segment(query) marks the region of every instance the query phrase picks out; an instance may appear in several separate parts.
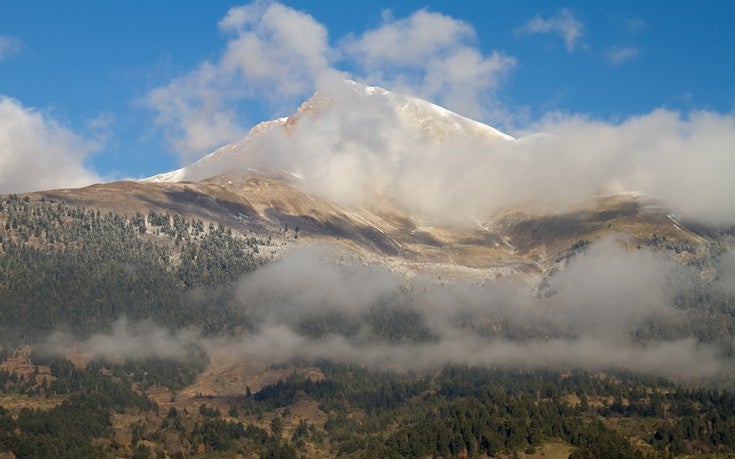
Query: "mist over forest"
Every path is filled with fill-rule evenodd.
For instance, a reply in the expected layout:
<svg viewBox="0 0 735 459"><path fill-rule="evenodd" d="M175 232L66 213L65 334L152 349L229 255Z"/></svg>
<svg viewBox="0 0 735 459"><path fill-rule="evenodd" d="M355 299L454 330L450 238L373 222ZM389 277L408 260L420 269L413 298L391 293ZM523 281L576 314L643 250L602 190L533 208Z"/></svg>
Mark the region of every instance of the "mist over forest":
<svg viewBox="0 0 735 459"><path fill-rule="evenodd" d="M370 259L328 245L311 243L302 232L282 230L268 237L240 234L223 225L154 211L129 216L12 195L0 200L5 225L0 225L0 426L0 449L24 457L98 457L110 454L126 457L150 457L152 451L185 455L251 453L262 457L311 455L366 456L447 456L561 451L575 457L598 457L616 450L620 457L635 457L643 449L659 456L697 452L730 452L734 447L732 405L735 262L726 232L715 233L699 248L659 236L634 240L630 234L616 233L590 241L580 239L561 250L550 269L537 277L489 275L461 281ZM285 239L299 242L278 253Z"/></svg>
<svg viewBox="0 0 735 459"><path fill-rule="evenodd" d="M225 349L235 358L285 362L291 359L328 360L366 365L377 369L433 371L447 365L477 365L491 368L624 370L687 382L728 381L733 377L731 315L715 307L731 308L734 300L730 280L734 268L732 256L724 256L715 269L721 274L709 281L701 280L699 268L681 265L647 248L630 252L614 237L594 242L570 261L565 269L549 277L539 289L511 280L490 281L480 284L445 283L419 275L408 277L380 268L339 260L338 254L324 246L299 249L235 280L231 307L251 324L246 331L235 334L204 333L195 326L177 329L164 328L149 320L134 322L121 317L109 333L96 333L82 341L67 333L56 332L44 340L48 348L108 358L184 358L192 346L213 351ZM698 296L704 289L717 306L707 309ZM207 298L206 289L195 294Z"/></svg>

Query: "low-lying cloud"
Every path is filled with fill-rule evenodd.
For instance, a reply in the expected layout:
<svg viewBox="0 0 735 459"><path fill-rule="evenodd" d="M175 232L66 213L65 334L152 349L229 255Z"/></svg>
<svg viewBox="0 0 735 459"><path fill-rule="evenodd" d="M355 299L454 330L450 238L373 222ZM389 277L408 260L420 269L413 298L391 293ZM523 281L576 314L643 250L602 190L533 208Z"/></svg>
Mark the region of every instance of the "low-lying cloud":
<svg viewBox="0 0 735 459"><path fill-rule="evenodd" d="M571 261L566 269L551 278L545 294L522 289L511 283L491 283L483 285L441 285L422 278L400 279L384 270L339 261L338 255L321 247L296 251L239 281L238 304L253 319L254 329L237 336L203 337L192 331L167 332L147 324L130 325L122 320L109 335L96 335L81 343L59 333L48 339L51 348L72 350L106 358L182 357L185 349L195 345L220 355L224 349L231 357L277 362L294 358L327 359L387 369L430 371L448 364L460 364L523 369L546 368L559 369L624 370L667 377L679 381L725 380L733 374L733 361L722 353L733 336L714 339L694 339L686 328L687 314L671 302L673 287L668 279L679 266L646 250L627 252L613 240L602 240ZM681 332L669 333L678 326Z"/></svg>
<svg viewBox="0 0 735 459"><path fill-rule="evenodd" d="M84 340L79 340L71 334L62 332L56 332L50 335L41 346L41 350L48 353L62 352L91 359L101 358L111 360L160 358L180 360L187 358L192 347L201 345L201 335L195 330L181 330L175 333L160 327L149 321L131 323L124 317L116 321L110 334L97 333Z"/></svg>

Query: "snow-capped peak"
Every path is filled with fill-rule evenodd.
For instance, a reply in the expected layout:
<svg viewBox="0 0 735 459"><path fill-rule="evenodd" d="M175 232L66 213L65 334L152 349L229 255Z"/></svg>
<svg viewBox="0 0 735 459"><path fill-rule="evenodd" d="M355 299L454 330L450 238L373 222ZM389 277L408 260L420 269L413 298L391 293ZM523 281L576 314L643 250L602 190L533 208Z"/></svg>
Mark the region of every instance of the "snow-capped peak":
<svg viewBox="0 0 735 459"><path fill-rule="evenodd" d="M267 164L261 156L269 153L259 138L273 134L274 130L289 136L297 129L312 129L329 138L331 142L359 143L361 138L338 138L351 135L348 129L340 129L333 120L320 122L338 109L337 119L346 114L359 113L361 122L380 126L388 118L405 128L407 138L420 134L433 143L440 144L450 139L465 138L486 144L514 141L514 138L480 122L464 117L444 108L419 98L389 91L379 87L369 86L350 80L345 80L344 87L318 92L300 106L298 110L290 116L261 123L252 128L244 138L220 148L196 162L183 168L151 177L144 180L160 182L195 181L227 173L240 173L252 169L254 163ZM315 147L311 145L293 145L293 148L306 149ZM381 133L374 132L375 137L380 137ZM306 119L308 126L302 127ZM391 129L395 130L397 126L391 125ZM399 128L398 137L402 134Z"/></svg>
<svg viewBox="0 0 735 459"><path fill-rule="evenodd" d="M377 87L364 85L351 80L346 80L345 84L357 93L365 96L382 97L387 99L405 119L412 120L432 133L436 141L440 141L446 138L463 134L491 141L499 139L510 141L514 140L514 138L492 127L477 121L467 118L449 110L420 98L393 92Z"/></svg>

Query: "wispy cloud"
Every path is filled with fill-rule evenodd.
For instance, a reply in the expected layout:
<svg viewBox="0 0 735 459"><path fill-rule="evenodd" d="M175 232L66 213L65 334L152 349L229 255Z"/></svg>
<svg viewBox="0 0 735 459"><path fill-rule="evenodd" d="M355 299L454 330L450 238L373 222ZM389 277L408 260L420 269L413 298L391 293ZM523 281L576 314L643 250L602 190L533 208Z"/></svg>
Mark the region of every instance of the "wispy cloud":
<svg viewBox="0 0 735 459"><path fill-rule="evenodd" d="M570 52L581 46L584 29L583 23L576 19L572 11L566 8L561 10L553 16L546 18L537 15L523 26L518 29L518 33L531 34L557 34L564 40L566 49Z"/></svg>
<svg viewBox="0 0 735 459"><path fill-rule="evenodd" d="M73 132L48 115L34 109L25 107L19 101L0 95L0 193L22 192L65 187L77 187L100 181L99 177L84 164L88 156L98 149L98 144Z"/></svg>
<svg viewBox="0 0 735 459"><path fill-rule="evenodd" d="M640 32L648 28L648 24L645 20L638 18L630 18L625 21L625 23L627 30L630 34L635 34Z"/></svg>
<svg viewBox="0 0 735 459"><path fill-rule="evenodd" d="M641 54L641 50L636 47L613 47L606 52L606 57L611 64L615 65L619 65L635 58Z"/></svg>
<svg viewBox="0 0 735 459"><path fill-rule="evenodd" d="M17 38L7 35L0 35L0 60L18 52L22 49L23 45L21 40Z"/></svg>

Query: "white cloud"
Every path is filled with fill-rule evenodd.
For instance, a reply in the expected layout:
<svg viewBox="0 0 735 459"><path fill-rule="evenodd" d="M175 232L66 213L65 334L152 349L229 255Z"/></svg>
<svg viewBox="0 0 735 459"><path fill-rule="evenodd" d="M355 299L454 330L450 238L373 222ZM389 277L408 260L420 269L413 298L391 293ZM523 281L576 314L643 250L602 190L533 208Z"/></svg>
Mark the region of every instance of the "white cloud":
<svg viewBox="0 0 735 459"><path fill-rule="evenodd" d="M166 85L153 89L147 94L145 102L157 111L156 123L164 127L167 136L173 147L185 163L198 158L201 154L242 135L245 131L237 124L237 116L231 102L237 95L236 89L228 94L229 79L216 65L205 62L197 70L176 79Z"/></svg>
<svg viewBox="0 0 735 459"><path fill-rule="evenodd" d="M544 158L539 167L547 169L543 176L557 177L569 191L588 195L595 190L622 191L639 191L653 198L660 199L681 215L716 224L735 224L735 203L725 197L735 194L735 183L732 179L732 172L735 168L735 115L700 111L685 114L664 110L655 110L649 114L630 118L618 124L597 121L577 116L550 116L534 129L558 135L540 145L539 159Z"/></svg>
<svg viewBox="0 0 735 459"><path fill-rule="evenodd" d="M527 34L557 34L564 40L566 49L571 52L579 46L583 35L584 24L577 20L574 15L570 10L565 8L561 10L555 15L545 19L537 15L520 28L519 32Z"/></svg>
<svg viewBox="0 0 735 459"><path fill-rule="evenodd" d="M606 52L606 56L609 62L614 65L618 65L631 60L640 55L641 52L639 48L635 47L613 47Z"/></svg>
<svg viewBox="0 0 735 459"><path fill-rule="evenodd" d="M22 106L19 101L0 95L0 193L22 192L67 187L79 187L100 181L99 177L84 165L84 160L98 147L95 143L85 139L66 128L50 117L36 110Z"/></svg>
<svg viewBox="0 0 735 459"><path fill-rule="evenodd" d="M404 19L386 19L382 25L357 37L345 37L336 48L330 45L326 28L311 16L278 3L257 1L248 5L232 8L219 23L219 29L229 37L222 55L214 62L204 62L196 69L150 91L144 102L157 112L156 123L165 129L172 148L179 154L182 162L187 163L225 143L235 140L243 134L242 116L238 114L238 104L249 99L264 101L289 113L316 90L331 90L349 75L335 67L338 60L349 65L356 64L363 72L355 78L429 99L465 115L481 119L505 116L494 101L494 93L503 77L515 64L515 59L497 52L483 53L475 43L475 31L469 24L444 15L421 10Z"/></svg>
<svg viewBox="0 0 735 459"><path fill-rule="evenodd" d="M382 26L366 32L358 39L350 39L345 44L347 50L358 54L358 58L369 67L375 67L387 63L398 65L421 65L426 59L438 54L449 52L466 41L475 39L475 32L469 24L441 14L429 12L425 10L419 10L406 19L389 19Z"/></svg>
<svg viewBox="0 0 735 459"><path fill-rule="evenodd" d="M631 18L625 21L625 25L628 33L632 34L636 34L648 28L648 24L645 20L638 18Z"/></svg>
<svg viewBox="0 0 735 459"><path fill-rule="evenodd" d="M158 112L158 122L168 128L173 144L187 161L243 134L235 104L249 98L297 104L317 88L335 97L336 106L313 121L304 116L296 130L283 138L278 134L260 136L257 149L268 154L251 160L253 168L268 164L303 172L305 188L345 203L371 198L376 190L394 197L408 207L444 221L467 221L468 216L485 217L508 207L527 206L562 209L581 204L600 192L639 191L665 202L679 214L713 223L735 223L735 204L722 197L735 194L731 172L734 168L735 123L733 115L699 112L684 114L661 110L615 123L574 116L551 114L525 131L555 133L523 142L488 144L454 139L438 144L427 140L422 130L406 130L390 103L354 99L344 84L332 84L343 76L335 68L336 62L356 64L357 79L426 98L464 114L486 119L501 78L516 62L511 56L480 51L475 42L475 31L468 23L422 9L405 18L386 17L380 26L330 45L326 29L312 17L277 3L255 3L233 9L220 21L219 28L230 38L219 61L202 63L199 68L149 93L148 101ZM550 18L535 17L521 30L526 33L559 33L570 51L582 45L583 25L566 9ZM618 61L633 57L633 49L619 49Z"/></svg>
<svg viewBox="0 0 735 459"><path fill-rule="evenodd" d="M342 49L347 59L353 59L362 69L364 78L371 83L431 100L472 118L487 119L495 109L492 96L501 79L515 64L515 58L495 52L485 55L475 44L476 32L468 23L441 14L420 10L403 19L388 19L380 27L366 31L361 37L350 37L343 41Z"/></svg>
<svg viewBox="0 0 735 459"><path fill-rule="evenodd" d="M95 334L83 341L79 341L71 334L59 332L52 333L44 342L41 349L46 352L55 353L61 350L88 358L103 358L116 360L123 359L145 359L150 358L183 359L188 358L188 352L201 340L199 334L194 330L182 330L172 333L148 321L130 323L125 317L121 317L113 324L113 328L110 334Z"/></svg>
<svg viewBox="0 0 735 459"><path fill-rule="evenodd" d="M329 60L332 52L328 42L328 34L326 28L309 15L277 3L266 4L256 3L249 5L233 8L220 23L220 29L224 32L235 33L235 38L229 41L219 67L227 72L239 72L244 81L272 92L269 97L301 97L312 92L322 78L327 78L334 73Z"/></svg>
<svg viewBox="0 0 735 459"><path fill-rule="evenodd" d="M213 359L228 358L273 363L299 358L326 359L400 371L434 371L446 365L476 365L507 368L578 368L594 371L623 370L666 377L688 382L731 381L735 370L732 359L720 352L732 337L724 336L713 342L701 342L689 334L701 326L709 326L715 318L703 315L689 328L690 315L674 305L672 293L682 285L700 285L698 269L682 270L676 262L646 249L630 251L620 245L619 239L599 239L568 261L566 269L550 274L551 295L534 296L520 284L499 282L444 284L420 275L405 277L381 268L343 259L335 248L311 247L289 252L276 261L240 279L236 285L237 297L232 305L247 315L252 327L241 335L206 335L192 328L172 331L148 322L130 323L124 318L119 319L108 334L95 334L83 340L57 331L42 342L42 351L72 354L88 358L127 359L165 358L186 359L194 349L205 349ZM725 269L734 267L732 256L720 269L724 277L717 282L724 288L733 284Z"/></svg>
<svg viewBox="0 0 735 459"><path fill-rule="evenodd" d="M219 23L220 30L229 35L224 54L215 62L204 62L195 70L149 92L144 101L157 112L156 123L165 128L172 147L180 156L182 162L189 162L219 146L243 135L244 131L236 105L249 98L263 100L275 104L302 99L309 96L320 82L325 81L338 73L330 67L329 60L332 52L328 44L326 29L310 16L277 3L256 2L248 5L232 8Z"/></svg>
<svg viewBox="0 0 735 459"><path fill-rule="evenodd" d="M22 47L22 42L18 39L14 37L7 35L0 35L0 60L1 60L19 51Z"/></svg>

